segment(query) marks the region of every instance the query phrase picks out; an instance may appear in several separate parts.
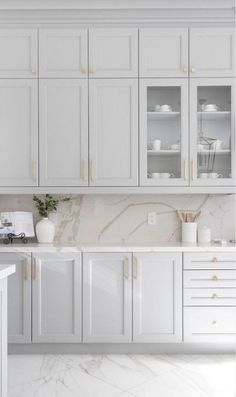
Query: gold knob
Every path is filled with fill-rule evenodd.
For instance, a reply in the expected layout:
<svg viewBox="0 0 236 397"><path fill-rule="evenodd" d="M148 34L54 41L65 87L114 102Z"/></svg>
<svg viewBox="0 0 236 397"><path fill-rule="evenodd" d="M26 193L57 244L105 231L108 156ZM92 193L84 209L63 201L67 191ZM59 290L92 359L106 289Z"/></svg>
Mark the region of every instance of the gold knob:
<svg viewBox="0 0 236 397"><path fill-rule="evenodd" d="M188 68L187 67L183 67L182 71L185 73L189 72L188 71Z"/></svg>
<svg viewBox="0 0 236 397"><path fill-rule="evenodd" d="M87 72L87 70L85 68L81 68L81 72L82 74L86 74Z"/></svg>
<svg viewBox="0 0 236 397"><path fill-rule="evenodd" d="M196 68L193 67L192 69L191 67L191 71L192 73L196 73L197 69L196 71Z"/></svg>
<svg viewBox="0 0 236 397"><path fill-rule="evenodd" d="M217 321L215 320L213 320L212 323L212 325L215 325L213 326L217 325Z"/></svg>
<svg viewBox="0 0 236 397"><path fill-rule="evenodd" d="M217 257L213 257L212 260L212 262L217 262L218 260L218 258Z"/></svg>
<svg viewBox="0 0 236 397"><path fill-rule="evenodd" d="M32 74L35 75L37 74L37 70L33 68L31 71Z"/></svg>
<svg viewBox="0 0 236 397"><path fill-rule="evenodd" d="M217 276L213 276L212 279L214 281L218 281L218 277Z"/></svg>
<svg viewBox="0 0 236 397"><path fill-rule="evenodd" d="M217 294L215 292L212 296L212 299L214 299L218 298Z"/></svg>
<svg viewBox="0 0 236 397"><path fill-rule="evenodd" d="M94 74L95 72L96 71L92 68L90 68L89 71L90 74Z"/></svg>

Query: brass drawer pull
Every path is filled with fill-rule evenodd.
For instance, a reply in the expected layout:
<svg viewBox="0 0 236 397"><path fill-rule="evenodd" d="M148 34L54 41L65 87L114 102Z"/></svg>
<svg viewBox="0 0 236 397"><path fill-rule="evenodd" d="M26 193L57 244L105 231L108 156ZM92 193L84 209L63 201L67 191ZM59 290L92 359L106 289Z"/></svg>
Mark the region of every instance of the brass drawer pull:
<svg viewBox="0 0 236 397"><path fill-rule="evenodd" d="M219 296L215 293L213 294L212 295L212 299L217 299L218 297Z"/></svg>
<svg viewBox="0 0 236 397"><path fill-rule="evenodd" d="M217 257L213 257L212 260L212 262L218 262L218 258Z"/></svg>
<svg viewBox="0 0 236 397"><path fill-rule="evenodd" d="M219 280L217 276L216 275L212 277L213 282L214 281L218 281Z"/></svg>
<svg viewBox="0 0 236 397"><path fill-rule="evenodd" d="M213 326L216 326L217 325L217 321L215 320L213 320L212 323Z"/></svg>

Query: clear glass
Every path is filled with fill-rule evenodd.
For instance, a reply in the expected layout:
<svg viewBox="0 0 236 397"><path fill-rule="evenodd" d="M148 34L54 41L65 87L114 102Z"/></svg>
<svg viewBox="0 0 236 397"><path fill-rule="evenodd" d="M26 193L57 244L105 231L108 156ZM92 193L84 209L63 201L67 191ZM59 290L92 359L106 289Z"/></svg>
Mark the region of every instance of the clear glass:
<svg viewBox="0 0 236 397"><path fill-rule="evenodd" d="M214 180L220 178L231 178L231 93L231 86L200 86L197 91L198 115L198 129L197 152L197 176L201 179L209 179Z"/></svg>
<svg viewBox="0 0 236 397"><path fill-rule="evenodd" d="M167 180L170 178L181 178L181 87L171 86L164 86L156 87L147 87L147 178L154 179L157 184L159 180Z"/></svg>

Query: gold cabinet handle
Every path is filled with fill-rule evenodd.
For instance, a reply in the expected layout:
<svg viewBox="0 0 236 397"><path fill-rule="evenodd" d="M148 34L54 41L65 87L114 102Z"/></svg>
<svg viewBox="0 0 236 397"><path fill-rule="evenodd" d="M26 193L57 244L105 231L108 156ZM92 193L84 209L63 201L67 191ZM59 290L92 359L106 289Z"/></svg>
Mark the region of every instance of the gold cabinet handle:
<svg viewBox="0 0 236 397"><path fill-rule="evenodd" d="M80 70L82 74L86 74L87 72L86 68L81 68L81 70Z"/></svg>
<svg viewBox="0 0 236 397"><path fill-rule="evenodd" d="M192 73L196 73L197 72L196 68L192 67L191 70Z"/></svg>
<svg viewBox="0 0 236 397"><path fill-rule="evenodd" d="M129 280L130 278L130 262L128 257L123 261L124 271L124 277Z"/></svg>
<svg viewBox="0 0 236 397"><path fill-rule="evenodd" d="M85 182L87 179L86 164L85 160L84 159L82 162L82 178Z"/></svg>
<svg viewBox="0 0 236 397"><path fill-rule="evenodd" d="M134 259L133 277L134 279L138 279L139 277L140 272L141 262L136 256Z"/></svg>
<svg viewBox="0 0 236 397"><path fill-rule="evenodd" d="M191 168L192 176L192 180L195 180L196 178L195 163L195 162L193 159L191 162Z"/></svg>
<svg viewBox="0 0 236 397"><path fill-rule="evenodd" d="M213 257L212 260L212 262L217 262L218 260L218 258L217 257Z"/></svg>
<svg viewBox="0 0 236 397"><path fill-rule="evenodd" d="M33 257L32 264L32 280L36 280L37 278L37 261L35 257Z"/></svg>
<svg viewBox="0 0 236 397"><path fill-rule="evenodd" d="M189 161L185 159L184 162L184 179L187 180L188 180L189 176L188 162Z"/></svg>
<svg viewBox="0 0 236 397"><path fill-rule="evenodd" d="M36 75L37 73L37 69L33 68L31 70L32 75Z"/></svg>
<svg viewBox="0 0 236 397"><path fill-rule="evenodd" d="M28 259L26 258L24 258L23 270L24 280L27 281L28 279Z"/></svg>
<svg viewBox="0 0 236 397"><path fill-rule="evenodd" d="M182 70L185 74L186 73L188 72L188 68L187 67L183 67Z"/></svg>
<svg viewBox="0 0 236 397"><path fill-rule="evenodd" d="M218 281L218 278L215 274L212 278L213 281Z"/></svg>
<svg viewBox="0 0 236 397"><path fill-rule="evenodd" d="M94 74L96 72L94 68L90 68L89 70L89 74Z"/></svg>
<svg viewBox="0 0 236 397"><path fill-rule="evenodd" d="M90 180L93 181L94 181L94 163L92 159L90 162Z"/></svg>
<svg viewBox="0 0 236 397"><path fill-rule="evenodd" d="M218 297L219 296L215 293L213 294L212 295L212 299L217 299Z"/></svg>
<svg viewBox="0 0 236 397"><path fill-rule="evenodd" d="M31 168L32 180L35 182L37 182L37 174L36 176L37 162L34 160L32 160Z"/></svg>

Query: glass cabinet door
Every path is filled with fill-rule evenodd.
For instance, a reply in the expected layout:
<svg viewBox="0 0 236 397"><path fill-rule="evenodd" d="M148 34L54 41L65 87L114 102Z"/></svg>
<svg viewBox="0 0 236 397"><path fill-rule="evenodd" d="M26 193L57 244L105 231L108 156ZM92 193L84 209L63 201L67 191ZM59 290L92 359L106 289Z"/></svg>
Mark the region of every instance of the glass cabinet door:
<svg viewBox="0 0 236 397"><path fill-rule="evenodd" d="M235 136L234 113L235 107L233 79L229 78L220 79L191 79L190 100L190 145L191 167L191 184L202 186L222 186L232 185L235 179L235 158Z"/></svg>
<svg viewBox="0 0 236 397"><path fill-rule="evenodd" d="M188 185L189 179L188 146L188 79L178 79L174 80L170 79L142 79L140 82L140 184L143 186L181 186Z"/></svg>

